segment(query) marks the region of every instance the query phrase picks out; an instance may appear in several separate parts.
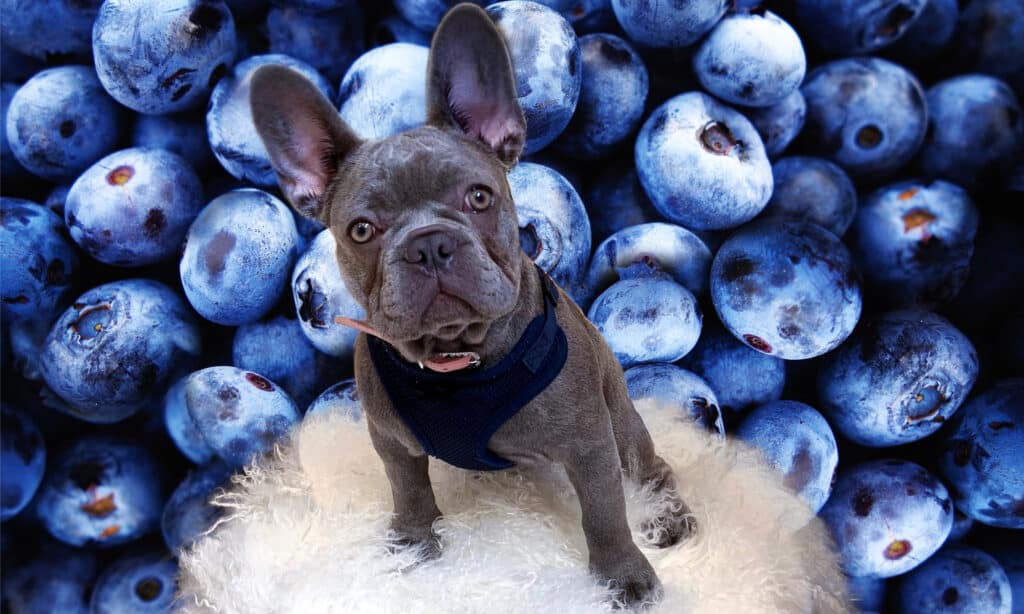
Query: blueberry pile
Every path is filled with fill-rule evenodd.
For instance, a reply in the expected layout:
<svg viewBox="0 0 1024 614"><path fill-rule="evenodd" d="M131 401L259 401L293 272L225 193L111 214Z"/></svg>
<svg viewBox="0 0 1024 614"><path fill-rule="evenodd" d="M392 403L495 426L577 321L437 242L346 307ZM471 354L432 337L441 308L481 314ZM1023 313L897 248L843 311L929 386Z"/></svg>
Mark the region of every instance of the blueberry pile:
<svg viewBox="0 0 1024 614"><path fill-rule="evenodd" d="M624 369L632 398L663 400L717 436L738 437L760 448L787 484L832 530L858 606L865 611L1010 613L1024 607L1024 9L1021 0L513 0L485 6L508 43L528 132L524 158L508 177L518 209L522 248L572 296L607 340ZM249 79L256 67L278 63L300 71L333 100L346 123L363 138L383 138L423 123L429 38L451 0L49 0L30 3L2 0L0 233L2 322L2 602L4 612L157 612L172 607L176 550L197 540L218 518L208 499L233 471L273 447L298 422L327 414L361 416L351 365L355 333L333 319L364 316L340 280L330 231L294 213L282 196L248 107Z"/></svg>

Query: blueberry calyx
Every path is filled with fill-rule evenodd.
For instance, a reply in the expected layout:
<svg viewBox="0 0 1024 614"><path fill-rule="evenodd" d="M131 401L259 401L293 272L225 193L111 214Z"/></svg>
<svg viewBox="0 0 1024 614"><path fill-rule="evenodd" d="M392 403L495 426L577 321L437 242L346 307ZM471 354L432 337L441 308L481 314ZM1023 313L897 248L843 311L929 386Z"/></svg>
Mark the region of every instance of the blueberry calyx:
<svg viewBox="0 0 1024 614"><path fill-rule="evenodd" d="M154 600L159 597L163 590L163 583L158 577L149 576L140 580L135 587L135 593L142 601L149 602Z"/></svg>
<svg viewBox="0 0 1024 614"><path fill-rule="evenodd" d="M733 135L726 124L712 120L706 124L701 130L699 137L703 146L708 152L718 155L730 155L733 149L737 149L742 147L742 142L738 141Z"/></svg>
<svg viewBox="0 0 1024 614"><path fill-rule="evenodd" d="M126 165L121 165L109 172L107 176L107 182L111 185L123 185L129 181L134 175L134 168Z"/></svg>
<svg viewBox="0 0 1024 614"><path fill-rule="evenodd" d="M897 560L902 558L908 554L912 549L910 542L906 540L893 540L886 548L884 552L885 557L890 560Z"/></svg>
<svg viewBox="0 0 1024 614"><path fill-rule="evenodd" d="M872 149L878 146L883 141L883 134L880 128L872 123L859 129L856 134L855 139L857 145L864 149Z"/></svg>
<svg viewBox="0 0 1024 614"><path fill-rule="evenodd" d="M543 250L543 244L538 235L537 230L533 223L529 223L524 227L520 228L519 232L521 249L534 261L538 258Z"/></svg>

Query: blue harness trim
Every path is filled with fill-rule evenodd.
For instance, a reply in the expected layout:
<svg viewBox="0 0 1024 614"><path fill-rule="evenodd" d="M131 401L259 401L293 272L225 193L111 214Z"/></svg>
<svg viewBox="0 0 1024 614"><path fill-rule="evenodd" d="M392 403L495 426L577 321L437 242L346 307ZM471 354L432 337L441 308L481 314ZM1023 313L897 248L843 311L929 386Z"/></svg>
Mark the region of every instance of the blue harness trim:
<svg viewBox="0 0 1024 614"><path fill-rule="evenodd" d="M516 345L500 363L487 369L467 372L439 373L424 369L403 359L393 347L373 336L367 338L371 360L396 411L429 455L461 468L473 470L499 470L511 467L515 464L488 450L489 440L498 429L553 381L563 368L568 352L567 338L556 320L557 290L550 278L538 267L544 291L545 311L530 323Z"/></svg>

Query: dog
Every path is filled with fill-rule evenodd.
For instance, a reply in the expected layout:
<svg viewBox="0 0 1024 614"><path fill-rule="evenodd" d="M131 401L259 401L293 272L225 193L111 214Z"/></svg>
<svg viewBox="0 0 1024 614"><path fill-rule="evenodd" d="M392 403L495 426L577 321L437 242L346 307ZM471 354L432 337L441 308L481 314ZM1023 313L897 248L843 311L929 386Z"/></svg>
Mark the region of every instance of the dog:
<svg viewBox="0 0 1024 614"><path fill-rule="evenodd" d="M299 213L324 224L335 236L338 263L345 285L366 311L366 320L338 320L360 329L354 352L355 375L372 443L383 462L393 494L392 543L422 548L428 557L440 556L442 545L432 526L441 517L428 476L428 455L474 471L561 464L579 497L591 573L609 586L615 604L630 607L658 602L664 591L652 567L631 537L623 491L623 474L671 497L670 511L644 524L653 545L672 546L697 530L689 509L678 495L673 471L655 452L649 433L627 394L623 371L602 336L573 302L521 249L517 216L507 177L523 151L527 124L517 100L512 63L504 39L484 9L465 2L448 11L432 38L427 73L426 124L379 141L362 140L343 122L334 106L301 74L281 66L262 66L251 78L251 112L286 199Z"/></svg>

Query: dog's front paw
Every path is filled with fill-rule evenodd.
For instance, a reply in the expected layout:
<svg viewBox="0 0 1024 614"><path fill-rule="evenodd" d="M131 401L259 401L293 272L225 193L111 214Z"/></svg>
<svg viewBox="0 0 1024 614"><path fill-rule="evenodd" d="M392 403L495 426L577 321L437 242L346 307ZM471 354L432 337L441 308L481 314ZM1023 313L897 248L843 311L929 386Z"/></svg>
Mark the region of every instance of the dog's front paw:
<svg viewBox="0 0 1024 614"><path fill-rule="evenodd" d="M664 513L652 519L645 521L641 526L641 532L645 541L654 547L663 548L674 545L692 536L697 530L697 522L690 509L678 496L674 494L671 504Z"/></svg>
<svg viewBox="0 0 1024 614"><path fill-rule="evenodd" d="M416 556L418 562L421 563L441 557L442 548L440 538L432 529L422 530L413 530L392 526L388 533L387 548L389 553L393 555L409 549L417 549Z"/></svg>
<svg viewBox="0 0 1024 614"><path fill-rule="evenodd" d="M611 592L612 605L617 608L641 609L656 604L663 597L663 589L661 583L650 564L639 550L635 549L630 556L623 557L614 564L605 566L592 565L592 572L605 579Z"/></svg>

